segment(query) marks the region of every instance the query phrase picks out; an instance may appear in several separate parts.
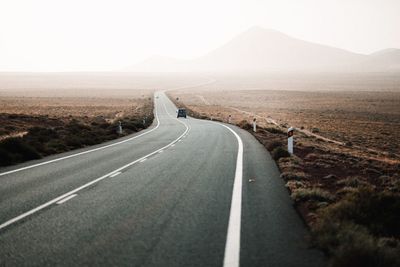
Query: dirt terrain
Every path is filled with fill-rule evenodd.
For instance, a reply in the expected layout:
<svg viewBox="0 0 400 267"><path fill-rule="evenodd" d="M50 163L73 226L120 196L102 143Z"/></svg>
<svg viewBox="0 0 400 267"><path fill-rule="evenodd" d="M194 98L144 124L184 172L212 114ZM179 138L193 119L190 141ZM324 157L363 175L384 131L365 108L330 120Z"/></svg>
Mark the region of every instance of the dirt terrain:
<svg viewBox="0 0 400 267"><path fill-rule="evenodd" d="M4 139L8 135L15 135L21 132L26 132L27 129L34 126L42 126L47 123L51 126L54 119L60 120L65 122L75 118L87 122L98 119L103 119L109 122L113 122L124 117L129 117L140 116L145 106L151 104L149 100L152 96L152 91L139 91L131 93L129 97L123 98L117 98L119 92L115 92L112 98L106 96L112 92L103 92L99 97L77 96L79 94L73 94L76 96L67 97L63 96L53 97L49 97L45 96L40 97L4 96L0 96L0 139ZM99 92L93 92L93 95L99 95ZM69 93L73 92L64 92L64 94ZM40 92L44 95L46 92Z"/></svg>
<svg viewBox="0 0 400 267"><path fill-rule="evenodd" d="M107 77L88 75L34 74L0 74L0 166L5 166L45 156L99 143L138 131L150 125L153 119L153 78L143 77L134 83L124 75L116 75ZM118 132L118 123L122 121L122 133Z"/></svg>
<svg viewBox="0 0 400 267"><path fill-rule="evenodd" d="M270 151L278 166L297 210L311 229L313 236L313 243L331 255L331 266L365 266L370 263L374 266L398 266L400 259L400 228L398 224L400 211L400 109L400 83L397 76L383 78L378 75L357 83L356 79L350 79L347 75L336 81L332 77L313 79L308 80L294 79L292 85L287 81L284 90L272 90L272 82L266 78L257 82L251 79L239 77L226 80L220 77L213 85L194 90L179 90L167 92L177 105L188 108L190 116L233 123L250 132ZM287 129L291 126L296 128L294 138L295 142L294 155L290 156L287 151ZM251 123L255 117L259 127L257 132L253 133ZM321 91L316 89L316 84L323 84ZM325 90L330 87L338 90ZM370 80L370 87L365 86ZM234 90L229 89L234 85Z"/></svg>
<svg viewBox="0 0 400 267"><path fill-rule="evenodd" d="M400 94L400 89L396 92L381 92L371 91L367 92L353 91L342 92L302 91L254 90L238 90L230 91L221 89L216 91L207 90L199 91L174 91L170 94L200 113L220 120L227 121L230 114L232 123L236 123L244 119L251 121L256 118L261 126L273 122L288 126L292 126L307 133L358 148L359 151L368 151L382 154L390 158L399 158L400 144Z"/></svg>

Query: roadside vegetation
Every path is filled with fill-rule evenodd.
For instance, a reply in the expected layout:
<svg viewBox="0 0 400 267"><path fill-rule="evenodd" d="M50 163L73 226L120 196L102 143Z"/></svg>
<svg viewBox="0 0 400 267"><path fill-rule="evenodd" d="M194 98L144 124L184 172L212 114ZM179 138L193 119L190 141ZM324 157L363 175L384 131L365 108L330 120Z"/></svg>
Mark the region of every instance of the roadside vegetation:
<svg viewBox="0 0 400 267"><path fill-rule="evenodd" d="M287 139L286 135L287 125L268 124L257 128L257 132L253 133L249 118L245 118L232 122L254 135L271 153L281 172L281 178L286 181L286 186L297 210L310 229L313 245L323 250L330 259L330 266L335 267L365 266L369 267L389 267L400 266L400 161L396 159L379 158L372 150L365 153L354 152L351 145L345 143L341 145L318 138L309 136L299 132L295 132L295 154L290 156L286 149ZM180 101L177 105L187 108L191 116L216 120L227 122L226 113L221 112L219 116L207 114L194 106L186 106Z"/></svg>
<svg viewBox="0 0 400 267"><path fill-rule="evenodd" d="M6 166L34 159L38 159L50 155L98 144L139 131L146 128L152 124L153 120L153 105L151 99L147 99L145 104L138 109L134 114L116 119L112 120L108 120L101 116L89 117L70 116L62 118L51 118L47 116L37 116L14 114L0 114L3 121L11 120L18 121L35 121L38 126L34 126L27 129L23 129L23 134L19 136L9 136L0 140L0 166ZM118 131L119 120L121 122L123 130L121 134Z"/></svg>

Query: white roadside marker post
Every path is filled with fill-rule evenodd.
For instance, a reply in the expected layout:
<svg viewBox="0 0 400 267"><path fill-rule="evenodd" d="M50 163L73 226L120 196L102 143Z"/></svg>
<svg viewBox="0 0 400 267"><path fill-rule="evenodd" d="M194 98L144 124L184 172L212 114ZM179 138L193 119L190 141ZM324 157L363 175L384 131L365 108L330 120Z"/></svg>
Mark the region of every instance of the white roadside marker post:
<svg viewBox="0 0 400 267"><path fill-rule="evenodd" d="M291 126L288 130L287 134L288 138L288 150L289 154L293 155L293 140L294 128L292 127Z"/></svg>
<svg viewBox="0 0 400 267"><path fill-rule="evenodd" d="M256 118L254 118L253 121L253 131L256 132Z"/></svg>
<svg viewBox="0 0 400 267"><path fill-rule="evenodd" d="M118 134L122 134L122 125L120 120L119 122L118 129L117 130Z"/></svg>
<svg viewBox="0 0 400 267"><path fill-rule="evenodd" d="M228 122L230 125L231 121L231 115L229 115L228 118Z"/></svg>

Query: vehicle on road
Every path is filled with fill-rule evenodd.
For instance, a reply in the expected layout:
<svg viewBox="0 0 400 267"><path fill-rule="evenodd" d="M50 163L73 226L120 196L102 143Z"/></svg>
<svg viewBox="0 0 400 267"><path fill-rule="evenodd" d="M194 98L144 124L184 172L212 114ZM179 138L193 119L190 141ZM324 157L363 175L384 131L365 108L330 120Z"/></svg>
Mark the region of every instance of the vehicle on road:
<svg viewBox="0 0 400 267"><path fill-rule="evenodd" d="M187 116L187 114L186 109L182 108L179 108L177 111L177 118L182 117L186 118Z"/></svg>

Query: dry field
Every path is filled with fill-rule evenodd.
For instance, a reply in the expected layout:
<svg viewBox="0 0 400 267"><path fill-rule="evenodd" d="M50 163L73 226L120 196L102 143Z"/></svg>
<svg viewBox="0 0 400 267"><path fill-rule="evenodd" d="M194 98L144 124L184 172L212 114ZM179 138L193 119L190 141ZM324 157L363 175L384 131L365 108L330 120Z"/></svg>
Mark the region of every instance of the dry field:
<svg viewBox="0 0 400 267"><path fill-rule="evenodd" d="M308 77L308 79L297 79L291 76L285 82L282 76L265 77L257 81L248 77L219 77L213 85L194 90L179 90L168 92L177 105L187 107L190 115L202 118L219 120L227 122L229 114L233 123L252 133L251 121L256 118L260 128L253 135L269 150L276 161L296 208L312 231L314 243L328 253L332 258L331 266L398 266L400 262L400 228L398 223L400 216L400 105L400 75L376 75L371 77L356 75L352 78L346 75L342 77ZM285 149L287 142L286 131L289 126L295 126L295 155L290 157ZM326 90L333 87L337 90Z"/></svg>
<svg viewBox="0 0 400 267"><path fill-rule="evenodd" d="M38 97L30 96L14 96L9 92L0 91L0 140L9 135L15 135L28 129L35 126L46 126L46 120L51 126L51 122L55 120L68 121L72 118L87 122L101 118L109 122L113 122L118 119L125 117L130 117L141 116L144 109L151 104L152 91L137 90L129 93L125 92L125 98L118 95L121 92L109 91L93 91L93 96L79 96L79 92L73 92L65 91L58 96L54 96L54 92L49 90L47 95L45 91L41 91L42 96ZM7 93L8 96L3 96Z"/></svg>
<svg viewBox="0 0 400 267"><path fill-rule="evenodd" d="M126 74L0 74L0 166L12 164L103 142L121 136L117 131L118 121L122 121L123 135L138 131L150 125L153 119L153 93L156 82L154 77L146 76L132 77L134 76ZM172 84L172 79L165 77L165 83ZM177 86L181 85L177 81Z"/></svg>
<svg viewBox="0 0 400 267"><path fill-rule="evenodd" d="M400 99L400 92L317 92L295 91L244 90L236 91L198 91L173 92L172 95L199 112L226 121L229 115L233 116L232 121L237 123L243 119L250 120L256 118L262 126L269 121L274 121L279 124L283 124L306 130L330 139L360 147L360 149L367 148L386 153L393 158L400 149Z"/></svg>
<svg viewBox="0 0 400 267"><path fill-rule="evenodd" d="M237 123L243 119L250 120L256 118L262 126L269 122L275 122L279 124L293 126L309 134L357 147L361 151L365 151L381 153L390 158L398 158L400 149L400 85L400 75L393 74L369 75L356 74L352 76L348 74L340 76L334 75L297 76L293 74L284 79L285 75L276 75L235 77L229 76L218 76L214 84L194 90L181 90L171 91L172 97L179 97L182 102L203 114L226 121L229 115L233 116L232 121Z"/></svg>
<svg viewBox="0 0 400 267"><path fill-rule="evenodd" d="M152 103L151 99L155 90L171 88L179 88L189 84L204 83L207 79L200 75L188 77L184 75L140 73L136 74L120 72L122 73L45 73L41 74L25 73L0 73L0 140L12 136L19 136L25 134L29 128L36 126L49 126L53 127L63 122L67 122L73 118L88 123L94 120L103 119L110 123L125 117L139 117L147 114Z"/></svg>

